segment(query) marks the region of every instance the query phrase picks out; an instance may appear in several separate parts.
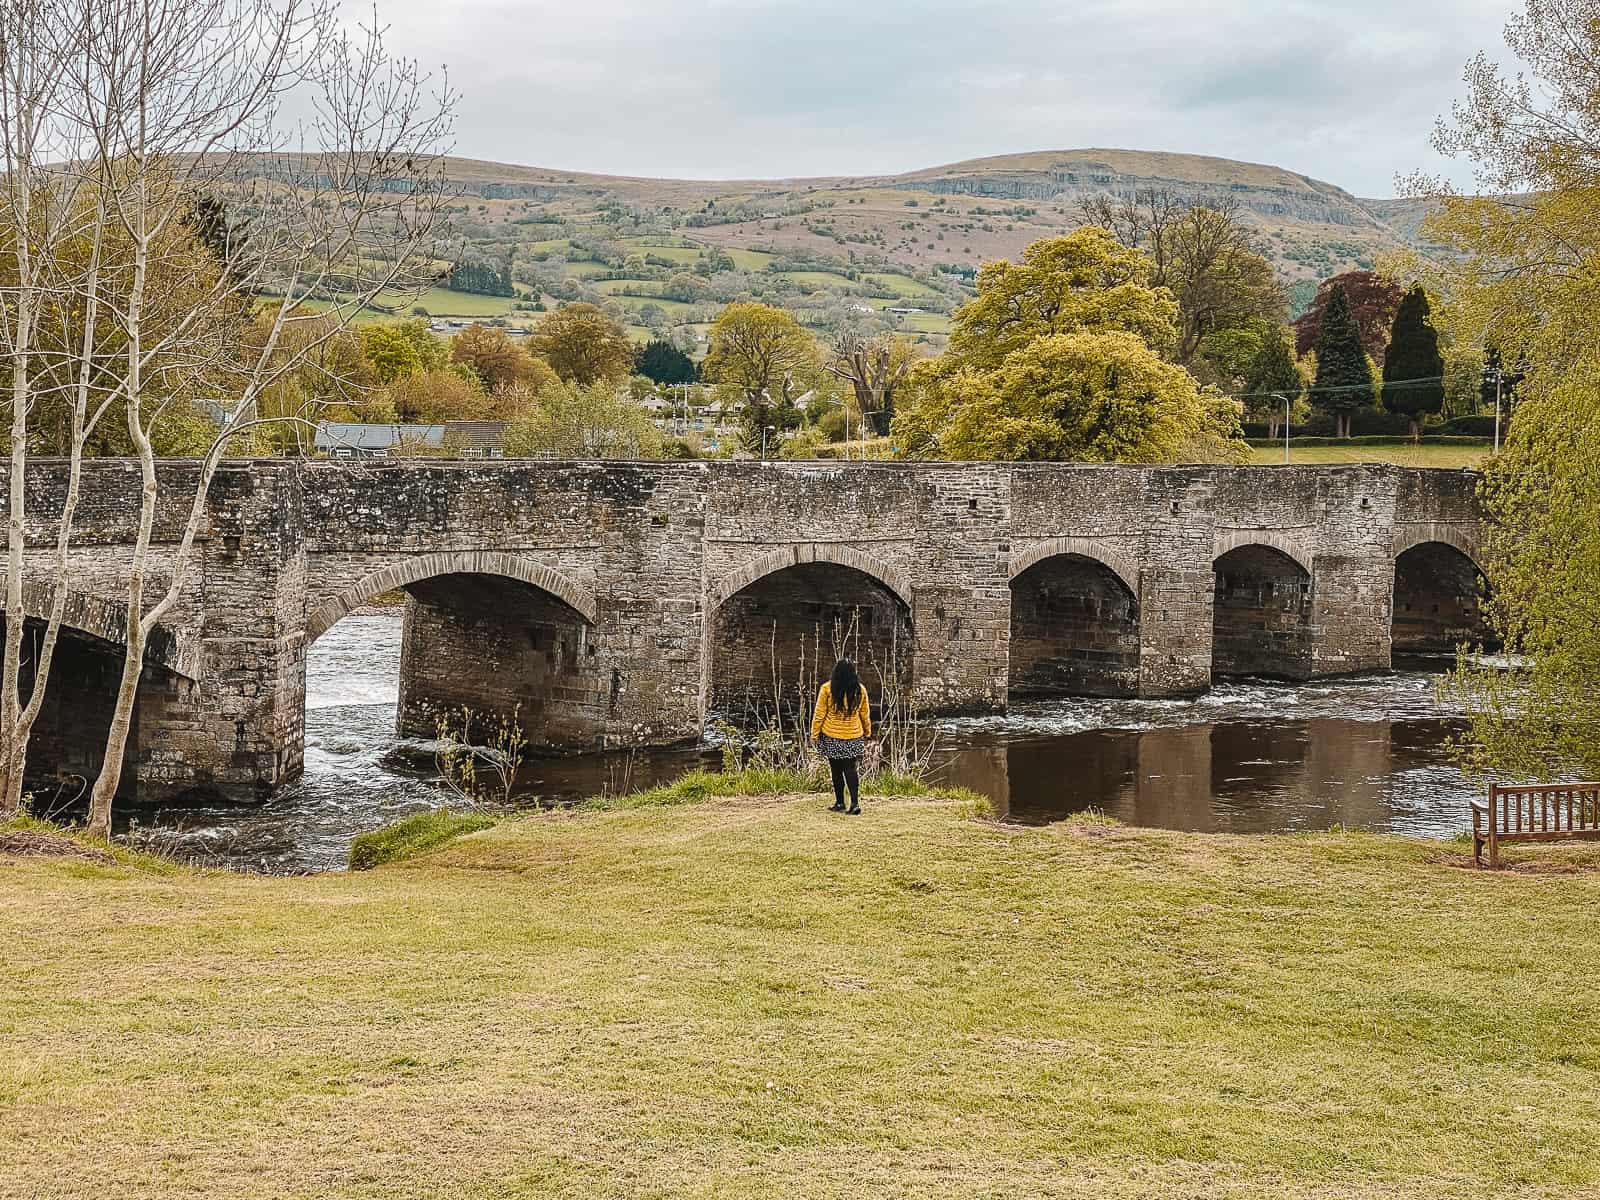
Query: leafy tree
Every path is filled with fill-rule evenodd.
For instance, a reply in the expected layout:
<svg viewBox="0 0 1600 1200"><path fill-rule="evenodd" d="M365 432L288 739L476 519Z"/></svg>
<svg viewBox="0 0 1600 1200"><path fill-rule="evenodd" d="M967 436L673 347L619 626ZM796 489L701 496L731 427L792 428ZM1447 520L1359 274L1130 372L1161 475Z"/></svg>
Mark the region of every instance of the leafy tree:
<svg viewBox="0 0 1600 1200"><path fill-rule="evenodd" d="M529 340L529 349L545 361L561 379L584 386L603 380L616 380L626 377L634 367L635 349L625 329L594 304L577 303L564 306L545 316Z"/></svg>
<svg viewBox="0 0 1600 1200"><path fill-rule="evenodd" d="M737 303L727 306L714 324L710 336L710 351L703 368L704 376L746 404L743 420L746 449L752 449L760 443L762 431L769 425L781 430L798 427L802 418L796 403L802 392L817 379L820 367L818 349L810 334L783 310L757 303Z"/></svg>
<svg viewBox="0 0 1600 1200"><path fill-rule="evenodd" d="M449 421L486 419L491 416L492 402L476 379L448 369L418 372L404 376L392 382L380 393L397 422L408 424L437 424Z"/></svg>
<svg viewBox="0 0 1600 1200"><path fill-rule="evenodd" d="M486 260L475 258L458 263L451 271L448 278L448 286L451 290L500 297L511 297L517 294L512 284L509 262L498 268Z"/></svg>
<svg viewBox="0 0 1600 1200"><path fill-rule="evenodd" d="M1141 254L1118 243L1108 231L1088 226L1066 236L1038 241L1026 248L1021 263L999 262L985 264L978 275L976 297L957 311L948 355L960 366L987 370L998 367L1008 354L1048 335L1085 330L1121 330L1136 334L1160 354L1170 353L1177 344L1177 306L1168 295L1150 285L1150 264Z"/></svg>
<svg viewBox="0 0 1600 1200"><path fill-rule="evenodd" d="M1482 409L1492 411L1498 406L1504 412L1514 405L1517 391L1526 376L1526 372L1506 366L1498 347L1490 346L1482 357L1482 368L1478 384L1480 396L1479 405Z"/></svg>
<svg viewBox="0 0 1600 1200"><path fill-rule="evenodd" d="M469 367L486 390L493 391L519 385L537 386L543 377L548 378L549 369L534 359L503 330L472 324L455 336L451 348L451 362Z"/></svg>
<svg viewBox="0 0 1600 1200"><path fill-rule="evenodd" d="M1286 397L1292 406L1302 395L1305 385L1290 346L1290 331L1281 327L1269 331L1261 340L1260 347L1245 373L1244 390L1250 398L1249 405L1251 409L1264 415L1269 428L1269 437L1277 438L1284 415L1284 403L1278 396Z"/></svg>
<svg viewBox="0 0 1600 1200"><path fill-rule="evenodd" d="M1336 423L1336 437L1349 438L1352 413L1364 407L1372 407L1377 399L1371 367L1342 287L1336 284L1331 291L1320 322L1319 339L1316 346L1317 370L1312 390L1312 402L1315 407L1332 415Z"/></svg>
<svg viewBox="0 0 1600 1200"><path fill-rule="evenodd" d="M586 385L561 380L540 394L538 403L507 428L505 438L506 454L521 457L549 457L571 459L619 458L624 459L660 458L663 439L646 411L613 382L602 380Z"/></svg>
<svg viewBox="0 0 1600 1200"><path fill-rule="evenodd" d="M669 385L695 382L697 375L696 365L690 357L670 341L656 337L650 341L639 354L635 367L638 372L659 384Z"/></svg>
<svg viewBox="0 0 1600 1200"><path fill-rule="evenodd" d="M1444 398L1444 362L1439 345L1439 336L1432 323L1430 306L1424 288L1419 284L1413 286L1403 299L1396 315L1383 368L1383 402L1388 411L1409 417L1412 440L1419 440L1421 419L1424 414L1440 412Z"/></svg>
<svg viewBox="0 0 1600 1200"><path fill-rule="evenodd" d="M1303 356L1318 345L1327 307L1336 288L1344 293L1346 306L1358 330L1363 348L1376 362L1382 363L1394 317L1405 290L1391 278L1372 271L1358 270L1342 273L1323 282L1307 310L1294 324L1296 335L1296 353Z"/></svg>
<svg viewBox="0 0 1600 1200"><path fill-rule="evenodd" d="M1467 96L1435 136L1438 150L1473 160L1481 197L1464 197L1433 187L1440 209L1423 224L1423 236L1445 248L1441 293L1451 296L1447 322L1459 345L1492 343L1503 362L1518 364L1518 409L1502 453L1488 465L1481 491L1488 519L1485 554L1491 626L1512 657L1488 670L1465 664L1455 679L1471 718L1464 747L1473 766L1515 778L1600 770L1600 541L1600 423L1594 418L1600 378L1595 316L1600 310L1600 178L1595 169L1600 143L1600 25L1593 0L1558 3L1530 0L1505 28L1508 47L1527 73L1508 78L1482 54L1467 66Z"/></svg>
<svg viewBox="0 0 1600 1200"><path fill-rule="evenodd" d="M1187 365L1196 378L1231 391L1238 390L1263 345L1263 330L1255 327L1230 327L1212 331L1202 340L1198 355Z"/></svg>
<svg viewBox="0 0 1600 1200"><path fill-rule="evenodd" d="M362 328L361 337L363 354L374 378L381 383L391 383L397 379L413 375L425 369L422 357L416 344L395 327L375 325Z"/></svg>
<svg viewBox="0 0 1600 1200"><path fill-rule="evenodd" d="M1043 337L1011 353L1000 368L987 372L965 369L926 379L917 404L895 420L896 437L910 448L936 447L940 458L1117 462L1172 462L1189 458L1240 457L1239 405L1213 393L1203 394L1188 371L1163 359L1132 332L1089 330Z"/></svg>

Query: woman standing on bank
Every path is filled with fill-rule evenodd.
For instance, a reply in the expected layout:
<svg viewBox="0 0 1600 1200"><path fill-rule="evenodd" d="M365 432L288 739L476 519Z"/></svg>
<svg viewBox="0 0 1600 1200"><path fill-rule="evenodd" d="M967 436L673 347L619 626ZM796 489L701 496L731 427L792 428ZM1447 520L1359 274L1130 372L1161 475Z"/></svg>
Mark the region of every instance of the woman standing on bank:
<svg viewBox="0 0 1600 1200"><path fill-rule="evenodd" d="M869 701L852 662L843 658L835 664L829 681L820 688L811 728L811 734L818 750L829 762L835 798L831 811L859 815L859 766L865 751L865 743L872 731ZM850 808L845 809L845 793L848 786Z"/></svg>

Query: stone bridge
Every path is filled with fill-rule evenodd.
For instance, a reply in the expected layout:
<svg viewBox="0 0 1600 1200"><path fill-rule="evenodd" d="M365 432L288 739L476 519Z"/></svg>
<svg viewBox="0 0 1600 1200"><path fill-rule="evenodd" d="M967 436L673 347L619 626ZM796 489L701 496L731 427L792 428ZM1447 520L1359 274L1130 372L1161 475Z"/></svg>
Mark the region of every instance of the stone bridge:
<svg viewBox="0 0 1600 1200"><path fill-rule="evenodd" d="M464 705L486 716L514 712L535 746L566 749L669 743L697 737L711 710L744 716L795 703L841 651L855 655L873 692L926 713L1001 710L1018 693L1171 696L1202 692L1215 678L1251 674L1299 679L1389 668L1393 649L1445 650L1477 630L1479 524L1473 474L1380 467L1153 468L1032 464L601 463L393 463L366 465L257 461L225 464L214 484L189 586L148 652L127 776L130 793L149 800L195 792L261 797L302 771L306 656L343 616L389 592L406 594L398 729L432 737L440 710ZM138 470L122 461L87 466L74 546L68 626L29 763L36 776L93 771L121 658L122 590L137 513ZM64 488L65 465L44 462L28 478L31 552L45 562ZM195 466L177 461L161 465L170 504L157 519L158 583L180 532ZM28 585L30 612L39 613L51 594L36 572Z"/></svg>

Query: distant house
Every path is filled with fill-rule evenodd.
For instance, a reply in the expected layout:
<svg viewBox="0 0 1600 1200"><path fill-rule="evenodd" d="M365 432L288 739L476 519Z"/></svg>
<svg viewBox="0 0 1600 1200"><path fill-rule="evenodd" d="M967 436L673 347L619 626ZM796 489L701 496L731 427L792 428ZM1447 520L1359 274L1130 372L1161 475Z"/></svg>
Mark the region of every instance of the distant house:
<svg viewBox="0 0 1600 1200"><path fill-rule="evenodd" d="M479 421L458 421L439 424L369 424L322 422L318 424L314 440L314 451L333 459L367 459L392 457L403 452L419 456L457 456L469 458L504 458L505 422Z"/></svg>
<svg viewBox="0 0 1600 1200"><path fill-rule="evenodd" d="M901 315L914 315L923 313L925 309L914 307L889 307L885 310L891 313Z"/></svg>
<svg viewBox="0 0 1600 1200"><path fill-rule="evenodd" d="M403 446L442 451L444 443L445 425L368 424L321 422L317 426L314 442L314 451L335 459L365 459L390 457Z"/></svg>

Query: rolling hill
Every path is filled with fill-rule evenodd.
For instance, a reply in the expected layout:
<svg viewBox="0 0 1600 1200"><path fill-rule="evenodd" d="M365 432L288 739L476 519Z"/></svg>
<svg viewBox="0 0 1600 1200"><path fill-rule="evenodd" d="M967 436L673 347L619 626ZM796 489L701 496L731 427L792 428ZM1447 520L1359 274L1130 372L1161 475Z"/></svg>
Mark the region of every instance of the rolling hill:
<svg viewBox="0 0 1600 1200"><path fill-rule="evenodd" d="M1080 225L1081 202L1093 196L1161 187L1197 204L1234 200L1298 307L1308 301L1316 281L1342 270L1370 265L1385 251L1415 244L1422 210L1416 202L1363 200L1336 186L1278 167L1196 155L1108 149L1077 149L989 157L894 175L707 181L610 176L457 158L447 161L448 176L460 194L453 220L469 252L511 267L525 298L504 304L512 324L534 320L520 315L536 304L579 298L606 303L635 323L637 330L702 326L735 293L782 304L813 325L825 323L825 310L843 303L880 314L908 332L937 340L947 327L946 315L968 292L971 274L983 261L1016 257L1028 243ZM686 273L709 283L703 294L682 282Z"/></svg>

